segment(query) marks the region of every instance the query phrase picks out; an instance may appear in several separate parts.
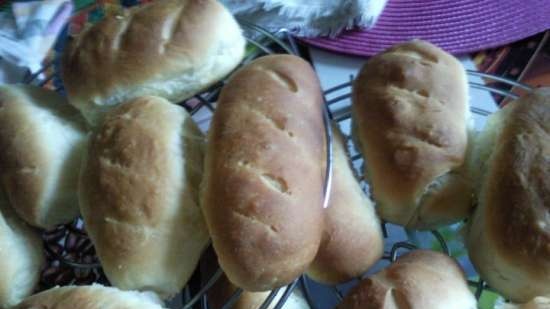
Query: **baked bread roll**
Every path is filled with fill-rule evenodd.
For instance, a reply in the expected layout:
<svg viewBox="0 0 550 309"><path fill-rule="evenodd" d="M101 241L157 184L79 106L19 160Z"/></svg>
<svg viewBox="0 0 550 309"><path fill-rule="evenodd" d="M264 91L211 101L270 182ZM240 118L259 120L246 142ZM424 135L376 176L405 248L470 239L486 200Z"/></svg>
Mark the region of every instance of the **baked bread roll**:
<svg viewBox="0 0 550 309"><path fill-rule="evenodd" d="M211 125L201 195L203 209L212 240L220 265L232 283L249 291L268 291L287 284L303 273L314 258L320 243L323 226L322 208L325 161L325 140L323 122L323 101L320 86L314 71L308 63L298 57L287 55L275 55L260 58L237 72L223 89Z"/></svg>
<svg viewBox="0 0 550 309"><path fill-rule="evenodd" d="M64 98L54 92L33 86L17 85L19 86L0 86L0 181L3 186L13 209L29 224L43 228L50 228L58 224L69 222L79 215L77 190L79 169L86 142L85 124L79 113L66 102Z"/></svg>
<svg viewBox="0 0 550 309"><path fill-rule="evenodd" d="M96 126L105 112L118 104L140 96L150 95L161 96L173 102L177 102L190 97L220 80L234 69L240 62L244 55L245 41L239 26L229 11L215 0L163 0L130 9L119 15L107 17L78 36L68 47L63 56L62 69L62 78L71 104L81 110L87 120Z"/></svg>
<svg viewBox="0 0 550 309"><path fill-rule="evenodd" d="M467 216L471 209L471 190L465 166L468 147L468 132L467 123L469 116L467 79L464 68L458 60L430 43L415 40L394 47L370 59L362 69L353 86L353 121L355 138L366 162L365 173L370 183L373 196L378 205L378 212L382 219L410 228L429 229L459 221Z"/></svg>
<svg viewBox="0 0 550 309"><path fill-rule="evenodd" d="M466 244L471 260L483 279L493 288L514 302L526 302L537 296L550 296L550 88L541 88L508 105L490 117L483 131L476 142L475 153L475 160L473 164L474 179L479 179L478 205L470 223Z"/></svg>
<svg viewBox="0 0 550 309"><path fill-rule="evenodd" d="M41 269L44 263L44 259L41 240L38 233L25 224L13 211L9 205L1 189L0 192L0 308L7 308L16 304L32 293L39 279Z"/></svg>
<svg viewBox="0 0 550 309"><path fill-rule="evenodd" d="M362 280L344 299L337 309L439 309L477 309L476 299L469 289L463 271L453 259L441 253L425 250L416 250L402 256L395 262L385 269L369 278Z"/></svg>
<svg viewBox="0 0 550 309"><path fill-rule="evenodd" d="M40 308L63 309L133 309L137 308L144 309L163 309L162 303L154 293L148 292L122 291L112 287L105 287L99 284L95 284L90 286L69 286L53 288L27 298L12 309L35 309Z"/></svg>
<svg viewBox="0 0 550 309"><path fill-rule="evenodd" d="M328 208L324 210L324 232L320 247L315 259L308 269L308 275L315 280L327 284L339 284L350 280L363 274L375 263L380 259L383 253L383 237L380 224L371 201L362 190L356 179L348 158L344 138L341 134L337 125L333 125L333 178L329 204Z"/></svg>
<svg viewBox="0 0 550 309"><path fill-rule="evenodd" d="M103 124L91 137L88 155L84 163L80 181L80 198L82 213L87 231L94 245L106 275L113 285L125 290L152 290L164 297L172 296L183 288L196 267L201 254L208 244L208 234L198 202L198 187L201 179L204 141L201 132L184 109L158 97L140 97L118 107L107 115Z"/></svg>

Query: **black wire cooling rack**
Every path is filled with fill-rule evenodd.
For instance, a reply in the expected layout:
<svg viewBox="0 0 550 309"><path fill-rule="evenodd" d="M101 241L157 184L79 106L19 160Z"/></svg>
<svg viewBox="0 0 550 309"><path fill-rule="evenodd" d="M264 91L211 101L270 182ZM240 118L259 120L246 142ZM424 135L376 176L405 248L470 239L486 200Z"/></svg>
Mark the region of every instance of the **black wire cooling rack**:
<svg viewBox="0 0 550 309"><path fill-rule="evenodd" d="M46 289L58 285L102 283L109 284L101 269L92 244L87 236L81 219L77 219L72 223L59 226L53 230L42 232L48 264L41 277L40 289ZM345 291L372 272L372 271L343 285L319 288L319 285L303 275L287 286L272 291L258 309L279 309L284 307L285 303L292 293L299 290L306 300L311 309L320 309L331 308L343 298ZM283 29L276 33L270 33L255 25L239 20L245 32L249 46L247 54L241 65L245 65L255 59L268 54L284 53L298 55L297 44L287 30ZM354 76L350 76L348 80L339 85L324 91L326 105L325 122L334 121L343 127L351 117L351 87ZM207 281L201 281L198 268L173 308L190 309L209 309L207 295L210 289L224 273L219 267ZM180 103L204 129L208 128L210 119L216 107L217 98L226 80L223 80L201 93ZM478 89L513 99L519 98L515 90L530 90L529 87L511 80L475 71L467 71L470 80L469 84L472 89ZM383 232L387 242L385 252L379 264L386 265L396 260L401 252L418 249L418 245L411 241L399 241L391 242L392 224L382 223ZM41 86L45 85L51 80L58 77L55 72L48 76L44 76L53 62L49 62L40 71L28 76L24 82ZM448 244L441 233L435 230L428 233L438 245L438 250L451 255ZM485 291L492 291L482 280L471 280L469 282L478 300ZM350 149L350 160L359 167L363 160L350 141L349 132L344 131ZM331 172L332 158L331 147L327 147L327 179L325 185L325 192L329 192L331 181ZM244 291L238 288L225 302L222 309L230 309ZM499 89L485 85L479 78L499 81L509 86L511 90ZM472 106L471 112L482 117L488 117L492 112ZM329 125L325 125L328 142L333 141ZM363 181L360 169L357 169L359 181ZM63 92L62 87L57 87L57 91ZM329 196L325 194L325 206Z"/></svg>

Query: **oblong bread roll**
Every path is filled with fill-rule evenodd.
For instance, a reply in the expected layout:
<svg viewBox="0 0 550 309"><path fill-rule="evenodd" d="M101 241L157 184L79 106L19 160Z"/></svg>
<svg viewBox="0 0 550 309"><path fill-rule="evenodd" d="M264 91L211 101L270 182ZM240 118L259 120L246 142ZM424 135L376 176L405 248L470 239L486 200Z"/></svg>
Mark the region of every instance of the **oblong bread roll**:
<svg viewBox="0 0 550 309"><path fill-rule="evenodd" d="M152 290L164 297L172 296L183 288L196 267L201 254L208 244L208 234L198 202L198 187L201 179L204 141L201 132L184 109L158 97L140 97L118 107L108 114L103 124L90 138L88 154L84 162L80 183L80 197L82 213L86 229L94 245L106 275L113 285L125 290Z"/></svg>
<svg viewBox="0 0 550 309"><path fill-rule="evenodd" d="M164 308L161 301L154 293L148 292L122 291L112 287L107 287L97 284L89 286L70 286L58 287L47 290L27 298L12 309L35 309L40 308L63 309L138 309L160 309Z"/></svg>
<svg viewBox="0 0 550 309"><path fill-rule="evenodd" d="M10 207L2 190L0 188L0 308L7 308L18 303L28 296L32 294L39 280L40 274L44 261L43 246L38 231L34 230L23 222Z"/></svg>
<svg viewBox="0 0 550 309"><path fill-rule="evenodd" d="M337 309L440 309L477 309L477 301L469 288L463 272L459 265L451 258L444 254L426 250L415 250L401 257L385 269L369 278L362 280L344 299Z"/></svg>
<svg viewBox="0 0 550 309"><path fill-rule="evenodd" d="M79 215L77 190L79 170L86 143L86 130L85 123L78 111L68 104L62 96L52 91L29 85L14 85L12 86L0 86L0 181L3 186L11 204L20 217L33 226L44 228L51 228L58 224L69 222Z"/></svg>
<svg viewBox="0 0 550 309"><path fill-rule="evenodd" d="M216 0L162 0L129 9L121 14L108 16L76 37L69 45L63 56L62 69L62 77L70 103L79 109L91 124L98 125L105 112L121 103L140 96L150 95L161 96L175 103L190 97L220 80L233 70L243 58L246 42L237 23L229 11Z"/></svg>
<svg viewBox="0 0 550 309"><path fill-rule="evenodd" d="M483 131L476 141L474 162L472 166L474 178L479 180L477 196L478 204L469 226L466 242L470 258L476 269L488 284L507 298L517 302L526 302L537 296L550 296L550 88L540 88L509 104L490 117Z"/></svg>
<svg viewBox="0 0 550 309"><path fill-rule="evenodd" d="M201 196L204 214L220 264L230 281L236 285L250 291L267 291L287 284L304 272L318 250L322 232L322 210L325 156L325 141L322 112L323 104L321 89L317 77L309 64L298 57L287 55L275 55L260 58L237 72L223 88L210 130Z"/></svg>
<svg viewBox="0 0 550 309"><path fill-rule="evenodd" d="M333 178L328 208L324 210L324 232L320 247L315 259L309 267L307 272L310 277L319 282L327 284L337 284L349 281L363 274L375 263L380 259L383 253L383 237L381 226L372 203L362 190L356 179L348 158L344 139L337 125L333 124Z"/></svg>
<svg viewBox="0 0 550 309"><path fill-rule="evenodd" d="M428 42L414 40L396 46L370 59L362 69L354 83L352 111L355 138L366 162L365 173L370 183L374 199L377 203L379 215L384 220L410 228L429 229L459 221L467 216L471 209L471 188L465 166L468 149L468 123L469 113L467 80L464 68L456 58Z"/></svg>

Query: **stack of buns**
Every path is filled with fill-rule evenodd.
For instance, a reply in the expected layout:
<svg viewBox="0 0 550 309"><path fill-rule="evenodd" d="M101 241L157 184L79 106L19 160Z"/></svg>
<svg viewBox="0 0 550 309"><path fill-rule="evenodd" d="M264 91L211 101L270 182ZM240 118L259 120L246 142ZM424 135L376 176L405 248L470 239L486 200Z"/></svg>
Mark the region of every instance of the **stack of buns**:
<svg viewBox="0 0 550 309"><path fill-rule="evenodd" d="M107 276L112 284L124 290L154 291L164 299L181 291L194 271L202 252L208 244L209 237L198 200L199 186L202 176L204 149L204 135L183 108L174 104L190 97L218 82L238 66L244 56L245 42L241 29L229 11L216 0L166 0L143 5L106 18L87 29L71 42L63 55L62 77L69 102L54 92L31 86L4 86L0 88L0 182L8 197L10 206L28 223L47 230L75 219L81 210L85 225ZM42 246L31 230L3 211L0 240L1 263L0 290L1 306L13 305L31 292L35 285L42 259ZM66 306L86 305L105 308L108 301L100 299L104 292L115 292L94 287L89 290L72 288L60 289L28 301L20 306L47 306L58 303L57 297L68 298ZM135 300L132 304L108 304L114 307L141 307ZM97 304L87 303L87 298L96 299ZM91 128L88 144L86 133Z"/></svg>
<svg viewBox="0 0 550 309"><path fill-rule="evenodd" d="M493 288L515 301L524 302L550 295L549 164L550 89L538 90L494 115L479 140L470 138L467 78L459 61L432 44L417 40L398 45L366 62L353 86L353 139L365 160L365 175L371 187L373 202L361 189L348 158L346 138L333 125L333 181L327 210L323 209L328 143L323 115L324 101L319 81L312 67L304 59L289 55L271 55L256 60L233 73L221 91L208 136L204 136L187 112L175 103L199 93L231 73L244 57L245 40L234 17L216 0L167 0L154 2L107 18L86 30L71 43L63 56L62 75L69 102L55 93L32 86L0 86L0 193L5 192L9 202L0 201L0 307L29 308L162 308L160 301L176 294L187 284L211 238L216 259L225 274L207 296L214 309L221 309L238 287L245 290L235 305L242 309L258 308L270 291L288 284L304 273L324 284L340 284L362 276L383 254L383 239L379 218L412 229L431 229L470 217L476 199L478 204L469 226L467 245L474 265ZM474 309L476 302L457 263L443 254L420 250L409 253L383 271L362 281L344 300L339 308L449 308ZM56 288L19 301L33 292L43 260L39 237L27 224L46 229L74 220L80 212L112 289L100 285ZM307 301L295 293L287 307L308 308Z"/></svg>

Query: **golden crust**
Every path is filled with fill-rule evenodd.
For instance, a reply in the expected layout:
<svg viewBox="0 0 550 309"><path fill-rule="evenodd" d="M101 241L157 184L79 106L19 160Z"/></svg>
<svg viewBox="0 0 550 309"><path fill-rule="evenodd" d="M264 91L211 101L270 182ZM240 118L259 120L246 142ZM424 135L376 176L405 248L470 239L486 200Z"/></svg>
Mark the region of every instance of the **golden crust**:
<svg viewBox="0 0 550 309"><path fill-rule="evenodd" d="M76 187L81 149L84 142L85 125L78 112L73 108L57 93L33 86L16 85L18 86L1 86L0 91L0 150L0 179L12 205L16 211L26 222L37 227L50 228L57 224L68 222L78 216L78 202L76 192ZM55 167L56 159L67 158L61 167ZM58 172L58 168L62 170L54 183L50 183ZM57 150L69 148L65 153Z"/></svg>
<svg viewBox="0 0 550 309"><path fill-rule="evenodd" d="M453 309L476 309L476 299L469 290L465 277L461 269L453 259L441 253L424 250L415 250L401 257L387 268L369 278L365 279L349 293L337 308L342 309L438 309L442 308Z"/></svg>
<svg viewBox="0 0 550 309"><path fill-rule="evenodd" d="M469 252L475 266L491 286L514 301L525 302L536 296L550 296L550 208L550 88L541 88L508 105L502 110L493 115L489 123L499 122L499 128L490 124L483 134L490 134L496 129L494 147L480 177L482 181L479 197L479 205L471 224L468 241Z"/></svg>
<svg viewBox="0 0 550 309"><path fill-rule="evenodd" d="M106 274L114 285L123 289L153 290L165 297L176 294L186 283L196 266L201 254L208 242L208 235L198 203L198 190L202 168L203 139L200 131L182 108L157 97L140 97L117 108L108 114L101 128L92 135L81 178L80 195L82 212L87 229L95 245Z"/></svg>
<svg viewBox="0 0 550 309"><path fill-rule="evenodd" d="M0 274L0 308L8 308L20 302L24 298L32 294L40 278L40 274L44 263L44 255L42 245L42 241L38 232L30 227L22 221L9 205L2 189L0 189Z"/></svg>
<svg viewBox="0 0 550 309"><path fill-rule="evenodd" d="M320 247L315 259L308 269L308 275L317 281L329 284L343 283L359 276L366 272L383 254L383 238L380 224L371 201L362 190L355 177L349 162L343 138L337 125L333 125L333 180L328 208L324 210L324 232Z"/></svg>
<svg viewBox="0 0 550 309"><path fill-rule="evenodd" d="M545 95L538 91L509 107L515 109L511 113L506 126L500 136L497 148L493 156L482 203L487 205L486 211L491 214L487 218L488 227L495 236L496 244L500 252L508 252L507 256L512 257L515 262L523 264L533 275L550 277L550 201L550 89L546 89ZM541 272L544 268L548 272Z"/></svg>
<svg viewBox="0 0 550 309"><path fill-rule="evenodd" d="M469 204L452 206L462 208L458 211L453 208L453 218L441 218L437 220L430 218L415 218L419 212L422 196L428 191L430 186L438 177L457 170L464 164L468 142L466 122L468 113L467 83L464 69L457 59L429 43L415 40L392 48L370 59L362 69L353 86L353 117L356 134L367 163L366 172L371 184L374 197L379 205L379 212L382 218L388 221L414 228L417 220L421 226L423 220L433 225L440 221L458 220L466 216L469 210ZM445 211L441 211L436 216L445 215Z"/></svg>
<svg viewBox="0 0 550 309"><path fill-rule="evenodd" d="M244 54L245 42L238 25L231 15L221 4L214 0L164 0L131 9L120 15L106 17L76 38L68 47L63 58L62 78L71 104L82 110L87 119L95 124L100 120L96 112L104 112L112 106L135 97L145 95L158 95L173 101L182 100L207 87L221 78L237 66Z"/></svg>
<svg viewBox="0 0 550 309"><path fill-rule="evenodd" d="M75 308L84 309L132 309L136 308L151 309L162 309L160 302L154 295L148 295L144 293L120 291L114 288L95 284L91 286L72 286L58 287L39 293L28 298L12 309L34 309L41 308L64 309L71 309Z"/></svg>
<svg viewBox="0 0 550 309"><path fill-rule="evenodd" d="M203 208L213 243L221 265L230 281L250 291L270 290L287 284L301 274L313 259L318 248L322 231L322 208L325 156L325 143L322 114L323 99L318 80L312 68L302 59L287 55L261 57L235 74L223 89L210 131L202 196Z"/></svg>

